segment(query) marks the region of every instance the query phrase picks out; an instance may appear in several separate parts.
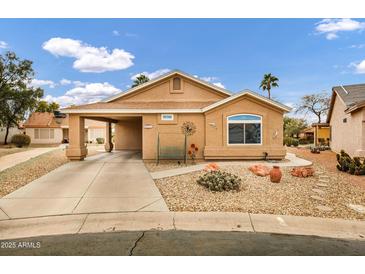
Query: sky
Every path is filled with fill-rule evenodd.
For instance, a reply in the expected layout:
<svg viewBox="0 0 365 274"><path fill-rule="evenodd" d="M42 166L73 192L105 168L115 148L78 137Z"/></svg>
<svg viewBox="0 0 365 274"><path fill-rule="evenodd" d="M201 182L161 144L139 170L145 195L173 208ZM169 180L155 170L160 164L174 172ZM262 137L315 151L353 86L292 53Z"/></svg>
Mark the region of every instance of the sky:
<svg viewBox="0 0 365 274"><path fill-rule="evenodd" d="M290 106L295 106L303 95L326 91L330 93L332 86L361 83L365 83L365 19L322 19L317 19L0 19L0 55L9 50L14 51L20 58L32 60L36 75L32 84L44 88L46 100L59 102L62 106L94 102L128 89L136 75L143 73L152 78L174 69L178 69L227 89L233 93L248 89L263 94L267 94L258 88L264 73L271 73L279 78L279 87L272 90L273 98Z"/></svg>

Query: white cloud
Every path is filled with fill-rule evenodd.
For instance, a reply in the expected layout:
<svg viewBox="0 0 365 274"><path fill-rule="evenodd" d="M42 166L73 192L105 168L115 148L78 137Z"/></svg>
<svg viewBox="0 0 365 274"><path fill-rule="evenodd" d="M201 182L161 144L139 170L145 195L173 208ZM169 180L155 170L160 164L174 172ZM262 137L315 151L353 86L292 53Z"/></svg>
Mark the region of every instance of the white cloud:
<svg viewBox="0 0 365 274"><path fill-rule="evenodd" d="M338 35L334 33L330 33L326 34L326 39L329 40L333 40L338 38Z"/></svg>
<svg viewBox="0 0 365 274"><path fill-rule="evenodd" d="M365 60L360 61L362 62L353 62L349 64L349 65L350 68L354 68L355 69L355 73L360 74L365 74Z"/></svg>
<svg viewBox="0 0 365 274"><path fill-rule="evenodd" d="M214 76L210 76L200 77L197 75L192 75L196 78L198 78L207 82L209 82L216 86L224 89L225 87L222 82L219 82L219 78Z"/></svg>
<svg viewBox="0 0 365 274"><path fill-rule="evenodd" d="M4 41L0 41L0 49L4 49L8 48L8 44Z"/></svg>
<svg viewBox="0 0 365 274"><path fill-rule="evenodd" d="M354 44L350 46L349 47L349 48L353 48L360 49L365 48L365 44Z"/></svg>
<svg viewBox="0 0 365 274"><path fill-rule="evenodd" d="M220 82L214 82L213 85L214 85L221 88L225 88L225 86Z"/></svg>
<svg viewBox="0 0 365 274"><path fill-rule="evenodd" d="M44 50L46 50L56 56L71 57L76 59L73 64L74 68L82 72L89 72L98 73L125 69L133 65L134 56L130 53L122 49L114 49L110 52L106 47L94 47L84 43L82 41L73 39L56 37L44 42L42 46Z"/></svg>
<svg viewBox="0 0 365 274"><path fill-rule="evenodd" d="M338 38L338 32L351 31L360 31L365 29L365 22L362 22L350 19L324 19L317 23L315 29L318 33L326 35L326 39L331 40Z"/></svg>
<svg viewBox="0 0 365 274"><path fill-rule="evenodd" d="M210 82L216 81L219 79L217 77L209 76L207 77L198 77L201 79L205 81Z"/></svg>
<svg viewBox="0 0 365 274"><path fill-rule="evenodd" d="M43 80L37 79L33 79L30 84L31 86L38 87L47 86L51 88L55 88L56 87L56 83L50 80Z"/></svg>
<svg viewBox="0 0 365 274"><path fill-rule="evenodd" d="M114 36L120 36L120 35L119 31L115 30L113 30L112 33Z"/></svg>
<svg viewBox="0 0 365 274"><path fill-rule="evenodd" d="M61 81L60 79L60 84L63 85L69 85L73 82L70 80L66 79L62 79Z"/></svg>
<svg viewBox="0 0 365 274"><path fill-rule="evenodd" d="M164 69L160 69L153 72L143 72L136 74L131 77L131 80L135 80L136 78L142 74L146 76L150 79L153 79L158 77L170 71L170 69L166 69L166 68Z"/></svg>
<svg viewBox="0 0 365 274"><path fill-rule="evenodd" d="M60 96L56 96L48 95L43 98L50 102L57 102L63 107L73 104L79 105L80 104L84 104L96 102L101 100L105 98L116 94L122 91L107 82L102 83L86 83L82 86L77 86L67 91L64 95Z"/></svg>

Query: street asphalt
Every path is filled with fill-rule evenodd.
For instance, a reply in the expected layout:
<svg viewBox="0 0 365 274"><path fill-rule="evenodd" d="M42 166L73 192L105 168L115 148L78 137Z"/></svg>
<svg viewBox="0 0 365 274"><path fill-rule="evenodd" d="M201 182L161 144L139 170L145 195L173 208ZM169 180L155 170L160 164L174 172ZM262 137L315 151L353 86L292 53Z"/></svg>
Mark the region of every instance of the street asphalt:
<svg viewBox="0 0 365 274"><path fill-rule="evenodd" d="M225 255L230 256L241 255L289 255L305 255L309 256L318 255L365 255L365 240L346 240L308 236L301 236L261 233L243 232L216 232L194 231L178 231L174 230L164 231L151 231L139 231L115 232L87 234L79 234L48 236L10 240L0 240L0 255L116 255L184 255L188 256L199 255Z"/></svg>

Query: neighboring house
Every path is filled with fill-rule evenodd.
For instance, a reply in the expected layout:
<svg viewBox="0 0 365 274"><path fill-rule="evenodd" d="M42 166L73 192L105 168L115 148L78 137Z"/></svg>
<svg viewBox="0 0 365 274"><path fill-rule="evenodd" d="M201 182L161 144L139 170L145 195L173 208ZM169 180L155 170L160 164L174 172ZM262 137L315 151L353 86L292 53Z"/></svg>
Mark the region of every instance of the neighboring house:
<svg viewBox="0 0 365 274"><path fill-rule="evenodd" d="M312 127L314 130L314 145L317 146L322 145L326 145L328 146L330 142L330 125L327 123L314 123L313 122Z"/></svg>
<svg viewBox="0 0 365 274"><path fill-rule="evenodd" d="M308 127L304 129L300 132L298 137L301 139L306 139L304 140L312 141L313 143L314 137L314 129L311 125L311 127Z"/></svg>
<svg viewBox="0 0 365 274"><path fill-rule="evenodd" d="M56 144L64 142L68 142L69 134L68 115L62 113L54 112L56 113L42 112L33 112L24 124L25 133L31 137L32 143L37 144ZM105 122L103 122L92 120L86 120L84 130L85 142L91 142L95 143L97 138L105 138L105 131L106 129Z"/></svg>
<svg viewBox="0 0 365 274"><path fill-rule="evenodd" d="M332 96L327 121L330 125L331 129L331 135L330 146L333 151L338 152L343 149L352 156L358 156L365 157L365 84L356 84L358 85L337 86L332 88Z"/></svg>
<svg viewBox="0 0 365 274"><path fill-rule="evenodd" d="M186 121L193 122L197 128L194 135L188 137L188 146L194 144L198 147L197 158L212 159L283 159L286 153L283 143L283 114L290 111L289 107L248 90L235 94L183 72L175 70L129 90L118 94L101 102L65 108L61 111L69 114L69 133L70 145L66 152L67 156L73 160L83 159L88 152L82 142L83 134L82 128L86 119L103 119L108 122L106 145L106 150L111 151L111 123L115 124L114 149L133 149L142 151L142 158L146 160L156 159L162 151L170 151L173 159L174 150L179 152L184 146L184 136L181 132L181 126Z"/></svg>
<svg viewBox="0 0 365 274"><path fill-rule="evenodd" d="M325 123L314 123L309 127L304 129L300 132L299 137L306 140L311 141L313 142L315 146L324 145L329 145L330 137L330 128L329 124Z"/></svg>

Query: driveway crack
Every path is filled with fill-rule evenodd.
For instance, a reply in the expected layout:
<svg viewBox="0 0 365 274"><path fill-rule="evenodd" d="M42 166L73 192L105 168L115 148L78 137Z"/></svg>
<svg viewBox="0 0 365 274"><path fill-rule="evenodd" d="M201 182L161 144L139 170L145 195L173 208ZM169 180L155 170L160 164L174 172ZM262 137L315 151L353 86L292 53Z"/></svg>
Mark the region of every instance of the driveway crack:
<svg viewBox="0 0 365 274"><path fill-rule="evenodd" d="M252 221L251 215L252 214L248 213L249 218L251 226L252 226L253 232L257 232L255 230L255 228Z"/></svg>
<svg viewBox="0 0 365 274"><path fill-rule="evenodd" d="M10 219L12 218L4 211L6 210L3 210L0 206L0 211L1 211Z"/></svg>
<svg viewBox="0 0 365 274"><path fill-rule="evenodd" d="M145 231L143 231L140 237L138 237L133 246L129 252L129 256L133 256L133 252L134 250L137 246L138 242L140 242L144 236L145 235Z"/></svg>
<svg viewBox="0 0 365 274"><path fill-rule="evenodd" d="M95 180L98 176L103 168L105 164L105 161L98 171L95 176L92 180L83 194L78 202L74 208L73 207L72 213L74 212L89 189L94 182Z"/></svg>

